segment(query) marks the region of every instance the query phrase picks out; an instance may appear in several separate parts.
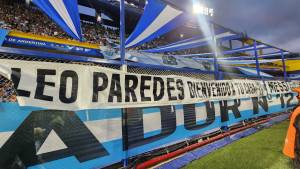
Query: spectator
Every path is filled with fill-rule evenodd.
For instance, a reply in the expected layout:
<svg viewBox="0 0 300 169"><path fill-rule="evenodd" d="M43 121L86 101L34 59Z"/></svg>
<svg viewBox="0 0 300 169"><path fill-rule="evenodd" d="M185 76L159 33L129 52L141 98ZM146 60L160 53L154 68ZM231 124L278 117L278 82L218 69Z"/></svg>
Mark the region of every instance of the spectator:
<svg viewBox="0 0 300 169"><path fill-rule="evenodd" d="M15 90L14 90L12 82L6 81L8 80L2 80L4 79L0 77L0 102L15 102L17 101L16 96Z"/></svg>

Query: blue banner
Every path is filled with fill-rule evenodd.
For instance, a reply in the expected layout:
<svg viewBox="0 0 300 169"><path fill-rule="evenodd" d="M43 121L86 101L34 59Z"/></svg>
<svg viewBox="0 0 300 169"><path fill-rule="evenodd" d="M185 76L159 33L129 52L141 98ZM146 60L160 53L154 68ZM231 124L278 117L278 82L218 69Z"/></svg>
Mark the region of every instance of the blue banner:
<svg viewBox="0 0 300 169"><path fill-rule="evenodd" d="M246 119L262 116L269 114L282 112L293 108L297 105L298 101L295 93L285 93L287 94L270 95L266 97L242 99L217 101L184 105L134 108L120 109L103 109L76 111L49 110L31 107L21 107L16 103L0 103L0 168L11 168L17 164L30 169L38 169L42 168L47 169L80 169L87 169L104 167L119 162L123 159L134 156L162 147L192 138L199 135L217 130L222 126L230 126Z"/></svg>
<svg viewBox="0 0 300 169"><path fill-rule="evenodd" d="M14 46L30 48L35 48L44 49L55 50L59 52L64 52L70 54L75 54L86 55L95 56L98 58L102 58L104 57L100 50L99 48L99 50L91 48L82 47L70 45L56 43L43 41L29 39L16 37L11 36L7 36L4 41L4 45L9 46Z"/></svg>

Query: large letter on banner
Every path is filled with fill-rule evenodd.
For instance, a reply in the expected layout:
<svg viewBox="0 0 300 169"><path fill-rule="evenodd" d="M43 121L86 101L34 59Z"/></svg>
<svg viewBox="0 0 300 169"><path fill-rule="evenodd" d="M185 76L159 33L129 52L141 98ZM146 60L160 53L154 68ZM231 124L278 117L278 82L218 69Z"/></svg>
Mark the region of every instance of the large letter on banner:
<svg viewBox="0 0 300 169"><path fill-rule="evenodd" d="M32 2L34 3L52 19L67 33L74 38L80 40L82 40L81 30L79 13L77 0L33 0Z"/></svg>
<svg viewBox="0 0 300 169"><path fill-rule="evenodd" d="M10 168L51 169L79 168L81 169L98 168L102 168L120 162L125 158L144 157L151 153L152 150L156 150L188 140L196 138L200 135L218 130L224 125L229 126L234 125L244 120L281 112L291 109L298 103L295 93L287 93L283 94L274 94L261 98L249 98L233 100L229 98L226 100L184 105L185 104L149 107L134 107L126 109L93 109L81 111L49 110L44 108L30 107L21 107L16 103L0 103L0 169ZM46 76L46 78L42 80L45 85L44 95L52 95L49 90L54 87L50 85L54 75ZM245 85L237 84L240 91L246 92L256 89L250 86L245 89ZM273 81L270 85L277 86L274 91L281 85ZM21 80L19 85L23 86L24 81ZM102 83L101 76L97 76ZM16 79L19 73L15 73ZM247 83L246 86L251 84Z"/></svg>

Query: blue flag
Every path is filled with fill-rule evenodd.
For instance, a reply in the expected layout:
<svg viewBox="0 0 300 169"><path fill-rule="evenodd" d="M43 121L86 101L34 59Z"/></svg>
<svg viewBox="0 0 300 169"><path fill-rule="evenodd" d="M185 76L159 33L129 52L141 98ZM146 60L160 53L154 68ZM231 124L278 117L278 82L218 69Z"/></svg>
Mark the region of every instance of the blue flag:
<svg viewBox="0 0 300 169"><path fill-rule="evenodd" d="M135 29L126 41L126 48L134 47L142 45L142 44L150 41L172 30L180 25L184 24L186 22L184 22L188 15L184 15L184 12L174 8L171 6L165 3L160 0L148 0L148 3L145 8L144 13L140 19Z"/></svg>
<svg viewBox="0 0 300 169"><path fill-rule="evenodd" d="M33 0L32 2L35 4L45 13L55 22L68 34L75 39L82 40L81 28L80 23L80 19L77 0Z"/></svg>

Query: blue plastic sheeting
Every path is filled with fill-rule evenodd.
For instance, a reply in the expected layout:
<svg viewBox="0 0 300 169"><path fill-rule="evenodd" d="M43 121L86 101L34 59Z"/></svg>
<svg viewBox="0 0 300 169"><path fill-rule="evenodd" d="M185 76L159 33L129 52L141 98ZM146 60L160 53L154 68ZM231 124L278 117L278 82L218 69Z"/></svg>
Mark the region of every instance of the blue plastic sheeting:
<svg viewBox="0 0 300 169"><path fill-rule="evenodd" d="M126 48L138 46L142 44L152 40L157 37L164 34L185 23L184 21L188 16L183 13L183 12L176 9L170 6L159 0L148 0L148 3L145 8L144 13L138 23L135 29L126 41Z"/></svg>
<svg viewBox="0 0 300 169"><path fill-rule="evenodd" d="M170 169L181 168L193 161L199 159L220 148L224 147L229 144L230 144L235 141L245 137L253 134L260 130L260 129L255 128L253 127L240 132L235 134L228 137L226 137L213 143L206 145L200 148L193 151L187 153L182 156L171 161L155 168L159 169ZM273 118L268 122L260 125L264 127L268 127L271 125L275 124L284 120L288 118L289 116L288 114L284 114Z"/></svg>
<svg viewBox="0 0 300 169"><path fill-rule="evenodd" d="M240 132L230 136L230 139L233 141L235 141L250 135L253 134L258 131L258 130L254 128L250 128L248 129L244 130L246 131Z"/></svg>
<svg viewBox="0 0 300 169"><path fill-rule="evenodd" d="M272 124L273 124L281 122L284 120L287 120L285 119L289 118L290 114L284 114L280 116L278 116L272 119L272 121L266 122Z"/></svg>
<svg viewBox="0 0 300 169"><path fill-rule="evenodd" d="M80 19L77 0L63 0L59 1L51 0L33 0L32 2L35 4L44 12L55 22L61 27L64 31L75 39L82 40L82 36L80 23Z"/></svg>
<svg viewBox="0 0 300 169"><path fill-rule="evenodd" d="M4 29L0 29L0 46L2 46L3 42L4 42L7 35L8 35L9 31Z"/></svg>

